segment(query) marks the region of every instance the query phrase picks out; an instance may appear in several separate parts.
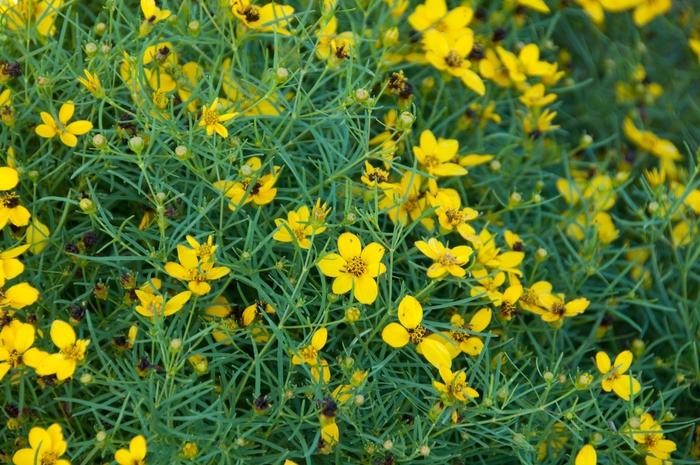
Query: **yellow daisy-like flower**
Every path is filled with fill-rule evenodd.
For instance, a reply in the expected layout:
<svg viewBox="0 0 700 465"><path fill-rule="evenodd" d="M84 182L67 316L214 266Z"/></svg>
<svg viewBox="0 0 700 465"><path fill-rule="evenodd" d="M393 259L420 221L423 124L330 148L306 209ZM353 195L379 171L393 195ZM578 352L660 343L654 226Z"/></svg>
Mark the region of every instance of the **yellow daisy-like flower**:
<svg viewBox="0 0 700 465"><path fill-rule="evenodd" d="M35 328L30 324L23 323L18 320L12 320L9 324L4 326L0 332L0 382L9 370L19 367L24 361L24 356L30 349L34 342L35 336Z"/></svg>
<svg viewBox="0 0 700 465"><path fill-rule="evenodd" d="M58 380L61 381L71 377L74 373L78 364L84 360L87 348L90 342L90 339L77 339L75 332L69 323L59 320L55 320L52 325L50 331L52 342L61 350L57 353L51 354L39 362L36 371L39 376L46 376L55 374Z"/></svg>
<svg viewBox="0 0 700 465"><path fill-rule="evenodd" d="M472 50L474 43L474 33L469 29L465 29L463 33L457 38L452 40L447 36L439 31L431 30L426 33L424 39L425 57L428 62L439 71L443 71L461 80L463 84L475 92L479 95L485 95L485 86L478 74L471 70L471 64L468 57Z"/></svg>
<svg viewBox="0 0 700 465"><path fill-rule="evenodd" d="M192 249L180 243L177 247L178 258L179 262L167 262L164 267L167 274L177 279L188 282L188 288L194 294L199 296L207 294L211 291L211 286L208 281L218 280L231 272L230 268L224 266L216 267L212 261L201 261L197 254L197 250Z"/></svg>
<svg viewBox="0 0 700 465"><path fill-rule="evenodd" d="M427 273L428 277L434 279L439 279L449 274L455 277L461 278L465 276L466 272L463 267L467 264L473 251L471 247L463 245L452 248L448 248L435 238L432 238L427 241L416 241L415 245L424 255L433 260L434 263L428 268Z"/></svg>
<svg viewBox="0 0 700 465"><path fill-rule="evenodd" d="M290 35L291 33L287 28L294 14L294 7L273 2L267 4L261 7L253 4L248 0L232 0L232 12L246 27L263 32L273 32L284 35Z"/></svg>
<svg viewBox="0 0 700 465"><path fill-rule="evenodd" d="M308 206L301 206L298 210L289 212L286 219L275 218L275 225L279 228L274 234L272 238L280 242L294 243L303 249L309 249L311 245L311 241L309 237L325 231L325 226L314 226Z"/></svg>
<svg viewBox="0 0 700 465"><path fill-rule="evenodd" d="M98 98L104 97L105 93L98 75L94 73L92 73L88 70L84 68L84 77L80 77L77 79L79 83L93 95Z"/></svg>
<svg viewBox="0 0 700 465"><path fill-rule="evenodd" d="M447 345L452 357L456 356L457 354L453 347L471 356L477 356L483 351L484 343L482 338L471 333L481 333L487 328L491 321L492 317L492 311L485 307L480 309L473 315L467 324L461 315L457 314L452 316L450 322L457 328L448 334L456 344L451 344Z"/></svg>
<svg viewBox="0 0 700 465"><path fill-rule="evenodd" d="M479 212L471 208L461 206L461 198L458 192L453 189L441 189L431 202L432 206L437 207L436 210L441 231L445 233L455 231L463 238L467 239L476 235L476 231L469 223L478 217Z"/></svg>
<svg viewBox="0 0 700 465"><path fill-rule="evenodd" d="M114 458L119 465L145 465L145 459L147 452L147 442L143 435L138 435L131 439L129 445L129 449L123 448L116 451Z"/></svg>
<svg viewBox="0 0 700 465"><path fill-rule="evenodd" d="M21 449L15 453L12 459L14 465L70 465L70 461L60 458L66 453L67 447L67 443L64 438L61 426L57 424L53 424L46 429L39 427L34 427L30 430L28 439L30 447Z"/></svg>
<svg viewBox="0 0 700 465"><path fill-rule="evenodd" d="M633 352L626 350L617 355L613 365L610 358L606 353L601 351L596 354L596 365L599 371L604 377L601 383L603 390L607 392L613 391L621 398L627 401L641 390L641 385L637 380L629 375L625 374L629 369L633 360Z"/></svg>
<svg viewBox="0 0 700 465"><path fill-rule="evenodd" d="M393 322L388 324L382 331L382 339L390 346L397 349L406 346L409 342L416 345L416 350L424 356L429 363L438 368L451 366L452 357L443 343L436 339L428 337L426 328L421 325L423 318L423 309L420 303L414 296L406 295L399 304L398 313L399 323Z"/></svg>
<svg viewBox="0 0 700 465"><path fill-rule="evenodd" d="M572 317L584 312L588 307L590 303L588 299L584 298L578 298L565 303L563 295L547 294L539 295L539 300L541 304L541 310L535 309L535 313L538 313L543 321L550 323L562 323L565 318Z"/></svg>
<svg viewBox="0 0 700 465"><path fill-rule="evenodd" d="M330 370L327 361L320 357L320 351L326 344L328 336L328 332L326 328L320 328L314 332L309 345L303 347L292 355L292 364L297 365L309 365L313 378L319 383L322 379L326 384L330 379Z"/></svg>
<svg viewBox="0 0 700 465"><path fill-rule="evenodd" d="M356 299L361 303L370 304L376 300L378 294L377 277L386 272L386 266L381 262L385 248L374 241L363 248L360 239L352 233L347 232L340 235L337 242L339 253L331 253L324 256L318 263L319 270L326 276L335 278L332 285L332 289L335 294L344 294L352 290Z"/></svg>
<svg viewBox="0 0 700 465"><path fill-rule="evenodd" d="M35 131L38 136L45 138L51 138L58 136L63 144L69 147L75 147L78 141L77 136L83 135L90 131L93 127L92 122L85 120L80 120L69 123L75 111L75 106L72 101L68 101L60 107L57 120L47 112L40 112L40 116L44 124L36 125Z"/></svg>
<svg viewBox="0 0 700 465"><path fill-rule="evenodd" d="M479 393L467 384L466 373L461 370L455 373L447 366L443 366L438 369L443 382L433 380L433 386L442 396L446 404L458 402L464 402L479 397Z"/></svg>
<svg viewBox="0 0 700 465"><path fill-rule="evenodd" d="M154 278L134 291L141 304L134 306L137 313L150 318L161 317L167 317L181 310L189 300L192 294L192 291L184 291L166 300L163 295L158 292L161 286L161 280Z"/></svg>
<svg viewBox="0 0 700 465"><path fill-rule="evenodd" d="M456 139L436 139L431 130L424 130L420 136L420 146L413 146L413 152L421 166L422 165L426 172L437 177L466 175L468 170L454 162L460 145Z"/></svg>
<svg viewBox="0 0 700 465"><path fill-rule="evenodd" d="M218 99L215 99L213 103L207 108L205 105L202 109L202 115L198 126L205 128L207 136L210 136L216 133L223 138L228 138L228 130L222 123L230 120L237 116L236 112L220 114L219 111L219 106Z"/></svg>
<svg viewBox="0 0 700 465"><path fill-rule="evenodd" d="M155 0L141 0L140 5L144 18L139 30L139 36L142 37L146 36L152 29L154 25L169 18L171 15L171 11L166 9L164 10L159 8L156 4Z"/></svg>
<svg viewBox="0 0 700 465"><path fill-rule="evenodd" d="M645 461L647 465L668 465L670 456L677 448L676 444L672 441L665 438L660 424L654 420L650 414L644 413L641 417L641 421L637 432L632 433L634 441L641 445L647 454Z"/></svg>

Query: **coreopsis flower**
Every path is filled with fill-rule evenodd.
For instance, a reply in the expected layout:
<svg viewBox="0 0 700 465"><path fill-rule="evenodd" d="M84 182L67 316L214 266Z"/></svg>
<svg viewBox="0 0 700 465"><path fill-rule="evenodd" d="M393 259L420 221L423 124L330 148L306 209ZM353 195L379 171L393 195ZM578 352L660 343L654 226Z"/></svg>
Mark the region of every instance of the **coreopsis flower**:
<svg viewBox="0 0 700 465"><path fill-rule="evenodd" d="M29 447L21 449L14 454L12 461L14 465L70 465L70 461L66 459L61 458L65 453L67 449L67 443L64 438L62 429L59 424L54 423L45 429L40 427L34 427L30 430L28 438Z"/></svg>
<svg viewBox="0 0 700 465"><path fill-rule="evenodd" d="M145 459L147 452L147 442L144 436L138 435L130 440L128 449L122 448L117 450L114 457L116 462L120 465L145 465Z"/></svg>
<svg viewBox="0 0 700 465"><path fill-rule="evenodd" d="M659 137L651 131L640 130L636 128L631 118L628 117L624 119L623 128L626 137L638 147L643 150L648 152L662 160L677 161L683 158L680 152L671 141Z"/></svg>
<svg viewBox="0 0 700 465"><path fill-rule="evenodd" d="M87 90L93 95L98 98L104 97L105 93L98 75L94 73L92 73L88 70L84 68L84 77L77 78L78 82Z"/></svg>
<svg viewBox="0 0 700 465"><path fill-rule="evenodd" d="M325 384L330 380L330 370L326 361L320 357L320 350L326 345L328 334L327 328L320 328L314 332L311 338L310 344L300 348L297 352L292 355L292 364L297 365L309 365L311 373L316 382L320 382L322 379Z"/></svg>
<svg viewBox="0 0 700 465"><path fill-rule="evenodd" d="M11 190L9 190L4 192L0 191L0 229L4 228L9 223L15 227L26 226L29 222L31 214L25 207L20 204L20 199L18 194ZM12 181L11 177L8 182L8 183Z"/></svg>
<svg viewBox="0 0 700 465"><path fill-rule="evenodd" d="M644 413L641 417L641 421L638 429L632 432L632 436L635 442L639 443L646 454L645 459L646 465L668 465L671 453L675 451L677 447L674 442L665 438L660 424L654 420L652 416L648 413Z"/></svg>
<svg viewBox="0 0 700 465"><path fill-rule="evenodd" d="M534 308L534 312L540 315L541 319L546 322L558 324L562 323L564 319L576 316L584 312L588 307L590 303L588 299L584 298L577 298L565 303L563 294L543 294L538 296L539 301L542 305L538 308Z"/></svg>
<svg viewBox="0 0 700 465"><path fill-rule="evenodd" d="M451 317L450 322L456 328L449 333L451 338L456 344L459 350L471 356L477 356L482 352L484 345L482 338L471 333L481 333L486 329L491 321L492 315L492 311L485 307L478 310L467 323L461 315L455 314Z"/></svg>
<svg viewBox="0 0 700 465"><path fill-rule="evenodd" d="M22 30L28 27L35 28L38 34L43 37L47 37L55 34L55 21L58 13L58 9L62 7L65 2L64 0L37 0L33 1L21 0L17 1L14 0L0 3L0 17L4 17L4 23L7 30L14 32Z"/></svg>
<svg viewBox="0 0 700 465"><path fill-rule="evenodd" d="M384 190L384 196L379 203L379 208L386 211L392 222L407 225L409 220L414 221L420 218L429 207L429 202L426 193L423 189L423 177L411 172L406 172L402 177L400 182L395 184L389 189ZM434 221L430 218L426 217L421 220L424 226L429 229L433 229Z"/></svg>
<svg viewBox="0 0 700 465"><path fill-rule="evenodd" d="M420 136L420 146L413 146L413 152L417 160L427 173L437 177L450 176L459 176L467 174L467 169L454 162L459 148L459 142L455 139L435 138L434 134L429 130L424 130Z"/></svg>
<svg viewBox="0 0 700 465"><path fill-rule="evenodd" d="M427 277L434 279L439 279L449 274L455 277L461 278L465 276L466 272L463 267L468 263L473 251L471 247L464 245L452 248L448 248L435 238L432 238L427 241L416 241L415 245L420 251L434 262L427 270Z"/></svg>
<svg viewBox="0 0 700 465"><path fill-rule="evenodd" d="M218 267L211 261L204 261L199 258L197 254L197 250L192 249L182 244L177 245L178 262L167 262L164 267L167 274L174 278L187 282L189 290L194 294L198 296L205 295L211 291L211 286L208 282L220 279L230 273L230 268L223 266Z"/></svg>
<svg viewBox="0 0 700 465"><path fill-rule="evenodd" d="M15 119L14 114L14 109L12 105L12 94L10 89L6 89L0 93L0 121L7 126L10 127L14 126Z"/></svg>
<svg viewBox="0 0 700 465"><path fill-rule="evenodd" d="M439 368L439 373L442 379L442 383L434 379L432 383L434 388L440 393L443 400L447 405L455 403L465 402L471 399L478 398L479 394L476 390L472 388L467 384L466 373L462 370L454 372L447 366L443 366Z"/></svg>
<svg viewBox="0 0 700 465"><path fill-rule="evenodd" d="M543 304L541 297L552 293L552 284L546 281L538 281L529 287L525 287L521 296L518 302L521 308L532 313L539 314L544 311Z"/></svg>
<svg viewBox="0 0 700 465"><path fill-rule="evenodd" d="M382 338L387 344L396 349L406 346L409 342L415 345L417 351L425 357L427 361L437 368L450 367L452 359L445 344L434 338L429 338L428 330L421 324L423 320L423 309L420 303L414 296L406 295L399 304L398 313L399 323L393 322L385 326L382 332Z"/></svg>
<svg viewBox="0 0 700 465"><path fill-rule="evenodd" d="M232 12L246 27L263 32L272 32L283 35L291 35L291 32L287 29L295 11L293 6L271 2L261 7L253 4L248 0L232 0Z"/></svg>
<svg viewBox="0 0 700 465"><path fill-rule="evenodd" d="M69 121L73 116L75 110L75 106L72 101L68 101L60 107L57 120L50 114L46 112L39 112L43 123L35 127L35 133L41 137L50 139L57 136L59 137L62 143L69 147L75 147L78 141L77 136L83 135L90 131L93 127L92 122L85 120L80 120L69 123Z"/></svg>
<svg viewBox="0 0 700 465"><path fill-rule="evenodd" d="M202 115L198 126L205 128L207 136L211 136L216 132L221 138L228 138L228 130L222 123L230 120L237 116L236 112L220 114L218 99L215 99L209 107L203 106L202 109Z"/></svg>
<svg viewBox="0 0 700 465"><path fill-rule="evenodd" d="M516 311L516 305L523 292L523 288L514 275L511 283L503 293L498 292L492 300L493 305L499 310L499 316L506 320L511 320Z"/></svg>
<svg viewBox="0 0 700 465"><path fill-rule="evenodd" d="M537 110L529 113L523 118L523 127L525 134L532 138L536 138L544 134L551 132L560 127L559 125L553 124L554 119L556 118L558 113L549 109L545 109L541 111Z"/></svg>
<svg viewBox="0 0 700 465"><path fill-rule="evenodd" d="M576 455L575 460L575 465L597 465L597 454L595 448L590 444L586 444L580 449Z"/></svg>
<svg viewBox="0 0 700 465"><path fill-rule="evenodd" d="M540 60L540 50L536 44L528 44L521 49L517 56L513 53L501 47L497 47L496 51L500 60L508 72L509 78L513 83L522 83L529 77L539 77L551 74L555 65Z"/></svg>
<svg viewBox="0 0 700 465"><path fill-rule="evenodd" d="M166 9L160 9L154 0L140 0L140 6L145 20L141 23L139 31L139 36L142 37L146 36L152 29L154 25L169 18L171 15L171 11Z"/></svg>
<svg viewBox="0 0 700 465"><path fill-rule="evenodd" d="M443 32L449 37L457 37L462 35L471 21L473 16L473 10L466 6L460 6L448 11L446 1L444 0L426 0L425 3L418 5L408 18L409 23L417 32L438 31Z"/></svg>
<svg viewBox="0 0 700 465"><path fill-rule="evenodd" d="M485 267L518 275L522 274L518 268L524 259L524 253L521 251L510 251L502 252L496 245L495 237L484 227L477 237L467 237L472 244L476 252L476 262Z"/></svg>
<svg viewBox="0 0 700 465"><path fill-rule="evenodd" d="M637 2L633 15L633 18L636 25L640 27L644 26L650 22L658 16L664 15L666 13L672 8L672 0L641 0Z"/></svg>
<svg viewBox="0 0 700 465"><path fill-rule="evenodd" d="M3 251L0 251L0 289L5 285L6 280L12 279L20 275L24 270L24 266L21 261L16 259L29 248L28 244Z"/></svg>
<svg viewBox="0 0 700 465"><path fill-rule="evenodd" d="M365 168L361 178L362 183L370 187L375 187L381 189L388 189L392 187L392 183L389 181L390 177L389 172L380 168L376 168L367 161L365 161Z"/></svg>
<svg viewBox="0 0 700 465"><path fill-rule="evenodd" d="M26 283L19 283L9 287L8 289L0 289L0 317L5 314L6 309L21 309L34 303L38 300L39 292L32 286L25 282Z"/></svg>
<svg viewBox="0 0 700 465"><path fill-rule="evenodd" d="M479 212L469 207L462 208L461 203L461 198L458 192L453 189L441 189L435 197L431 201L432 206L436 207L436 213L442 234L455 231L463 238L466 239L476 235L476 231L469 223L478 217Z"/></svg>
<svg viewBox="0 0 700 465"><path fill-rule="evenodd" d="M522 94L519 98L520 102L529 108L540 108L550 104L556 100L557 96L553 93L547 94L545 86L540 83L531 86L527 86Z"/></svg>
<svg viewBox="0 0 700 465"><path fill-rule="evenodd" d="M241 181L232 181L228 180L218 181L214 183L214 187L223 193L229 200L228 208L232 211L236 211L240 205L244 205L251 202L259 206L266 205L272 202L276 196L277 192L276 184L281 168L278 166L273 166L271 173L264 174L260 175L261 163L257 157L254 157L245 164L241 170L244 177Z"/></svg>
<svg viewBox="0 0 700 465"><path fill-rule="evenodd" d="M596 354L596 365L603 378L601 385L604 391L608 392L613 391L624 400L629 401L632 396L637 394L642 389L639 381L629 375L625 374L630 368L633 358L632 352L627 350L620 353L616 356L614 363L611 363L611 359L606 353L601 351Z"/></svg>
<svg viewBox="0 0 700 465"><path fill-rule="evenodd" d="M189 300L192 294L192 291L183 291L166 300L166 298L159 292L162 284L159 279L153 278L139 288L134 291L139 300L139 304L135 306L136 312L148 318L165 317L169 316L181 310Z"/></svg>
<svg viewBox="0 0 700 465"><path fill-rule="evenodd" d="M354 296L360 303L371 304L375 301L378 295L378 288L376 278L386 272L386 266L381 262L385 250L383 246L374 241L363 248L360 239L352 233L347 232L340 235L337 242L339 253L328 253L318 263L319 270L326 276L333 277L332 291L336 294L344 294L352 290Z"/></svg>
<svg viewBox="0 0 700 465"><path fill-rule="evenodd" d="M52 324L50 331L52 341L60 351L49 355L41 360L35 368L38 375L41 376L56 375L57 380L62 381L73 376L78 364L82 362L85 358L87 348L90 343L90 339L77 339L75 332L71 325L61 320L55 320Z"/></svg>
<svg viewBox="0 0 700 465"><path fill-rule="evenodd" d="M443 71L461 80L463 84L475 92L479 95L485 95L485 86L478 74L471 70L471 63L468 57L472 50L474 42L473 31L466 29L461 35L453 39L438 31L430 31L425 34L424 39L425 57L427 61L439 71Z"/></svg>
<svg viewBox="0 0 700 465"><path fill-rule="evenodd" d="M354 36L351 31L347 31L340 33L337 32L337 18L333 15L319 30L316 34L318 38L315 54L319 59L328 61L329 65L334 66L346 59L349 58L355 42Z"/></svg>
<svg viewBox="0 0 700 465"><path fill-rule="evenodd" d="M187 234L186 239L189 246L195 251L197 258L203 262L209 262L214 261L216 251L218 247L213 241L213 235L208 235L206 242L202 243L198 242L193 236Z"/></svg>
<svg viewBox="0 0 700 465"><path fill-rule="evenodd" d="M12 320L10 323L2 327L0 331L0 382L10 370L16 368L23 364L25 355L30 349L34 343L35 335L35 329L31 324L23 323L18 320Z"/></svg>
<svg viewBox="0 0 700 465"><path fill-rule="evenodd" d="M274 221L278 229L273 235L273 239L282 242L289 243L293 243L303 249L309 249L311 245L311 241L309 237L322 233L327 228L324 226L314 226L308 206L302 206L297 210L288 212L286 220L278 218Z"/></svg>

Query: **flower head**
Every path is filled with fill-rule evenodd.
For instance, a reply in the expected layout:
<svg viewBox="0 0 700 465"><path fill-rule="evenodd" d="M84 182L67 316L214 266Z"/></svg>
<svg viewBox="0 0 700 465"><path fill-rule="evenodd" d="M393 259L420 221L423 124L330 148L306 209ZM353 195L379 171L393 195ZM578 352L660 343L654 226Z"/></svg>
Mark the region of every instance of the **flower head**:
<svg viewBox="0 0 700 465"><path fill-rule="evenodd" d="M458 402L464 402L479 397L479 393L467 384L466 375L464 371L453 372L448 366L443 366L438 369L443 382L433 381L434 388L440 393L447 404Z"/></svg>
<svg viewBox="0 0 700 465"><path fill-rule="evenodd" d="M467 174L467 169L454 162L459 148L459 142L455 139L444 139L442 138L436 139L431 130L424 130L420 136L420 146L413 146L413 152L418 162L422 165L426 172L434 176L440 177L447 176L461 176Z"/></svg>
<svg viewBox="0 0 700 465"><path fill-rule="evenodd" d="M374 241L363 248L360 239L352 233L347 232L340 235L337 242L339 253L330 253L324 256L317 264L323 275L335 278L332 285L332 289L335 294L344 294L352 290L356 299L361 303L370 304L376 300L378 294L377 277L386 272L386 266L381 262L385 248Z"/></svg>
<svg viewBox="0 0 700 465"><path fill-rule="evenodd" d="M90 339L77 339L75 332L69 323L59 320L52 322L50 333L53 342L60 352L51 354L39 362L36 371L39 376L46 376L55 374L58 380L61 381L71 377L74 373L78 364L84 360L87 348L90 342Z"/></svg>
<svg viewBox="0 0 700 465"><path fill-rule="evenodd" d="M230 268L223 266L216 267L214 261L208 260L202 260L198 255L198 250L187 247L183 244L177 246L178 262L167 262L164 267L167 274L177 279L187 282L189 290L194 294L199 296L207 294L211 291L211 286L208 282L220 279L230 273ZM189 297L187 299L183 296L179 301L186 301Z"/></svg>
<svg viewBox="0 0 700 465"><path fill-rule="evenodd" d="M70 465L69 461L61 458L65 453L67 449L67 443L64 438L61 426L57 424L53 424L47 428L33 427L29 433L29 447L20 450L15 453L12 459L14 465Z"/></svg>
<svg viewBox="0 0 700 465"><path fill-rule="evenodd" d="M50 139L58 135L62 143L69 147L75 147L78 141L77 136L83 135L90 131L93 127L92 122L85 120L80 120L70 123L69 122L74 113L75 107L72 101L68 101L61 106L58 115L58 119L56 119L50 114L46 112L39 112L43 123L35 127L35 133L41 137Z"/></svg>
<svg viewBox="0 0 700 465"><path fill-rule="evenodd" d="M311 369L312 376L318 382L321 380L326 383L330 380L330 372L327 361L320 357L320 352L327 342L328 332L326 328L320 328L314 332L311 338L310 344L304 346L292 355L292 364L297 365L308 365Z"/></svg>
<svg viewBox="0 0 700 465"><path fill-rule="evenodd" d="M3 326L0 332L0 382L9 370L18 367L24 363L24 356L30 349L34 342L35 334L35 329L31 324L23 323L18 320L13 320L7 325Z"/></svg>
<svg viewBox="0 0 700 465"><path fill-rule="evenodd" d="M181 310L191 297L192 291L183 291L166 300L164 296L159 291L162 283L157 278L153 278L138 289L134 291L139 300L139 305L136 305L135 310L140 314L146 317L152 318L169 316Z"/></svg>
<svg viewBox="0 0 700 465"><path fill-rule="evenodd" d="M210 136L216 133L223 138L228 138L228 130L222 123L230 120L237 116L236 112L220 114L219 104L218 99L215 99L213 103L208 107L204 106L202 108L202 115L198 126L205 128L207 136Z"/></svg>
<svg viewBox="0 0 700 465"><path fill-rule="evenodd" d="M427 273L428 277L434 279L440 279L448 274L460 278L465 276L466 272L463 267L467 264L473 251L471 247L467 246L459 246L452 248L448 248L435 238L432 238L427 241L416 241L415 245L424 255L433 260L433 264L428 268Z"/></svg>
<svg viewBox="0 0 700 465"><path fill-rule="evenodd" d="M615 359L614 364L611 363L611 359L606 353L601 351L596 354L596 365L599 371L604 377L601 383L603 390L607 392L613 391L622 399L628 401L632 395L637 394L641 388L639 381L629 375L625 374L630 368L633 358L633 353L627 350L620 353Z"/></svg>

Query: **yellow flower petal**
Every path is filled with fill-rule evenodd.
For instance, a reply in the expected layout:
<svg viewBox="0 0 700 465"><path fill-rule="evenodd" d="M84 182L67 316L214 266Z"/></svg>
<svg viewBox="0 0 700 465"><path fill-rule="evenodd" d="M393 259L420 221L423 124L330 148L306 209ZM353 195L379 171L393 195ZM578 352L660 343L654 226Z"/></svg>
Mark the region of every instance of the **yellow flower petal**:
<svg viewBox="0 0 700 465"><path fill-rule="evenodd" d="M586 444L577 454L575 460L575 465L597 465L597 455L595 450L592 445Z"/></svg>
<svg viewBox="0 0 700 465"><path fill-rule="evenodd" d="M76 334L70 324L60 320L55 320L52 324L50 331L51 338L53 342L57 347L62 348L70 346L74 344L76 340Z"/></svg>
<svg viewBox="0 0 700 465"><path fill-rule="evenodd" d="M409 335L406 329L401 325L397 323L392 322L385 327L382 332L382 339L389 345L394 348L400 348L405 346L409 341Z"/></svg>
<svg viewBox="0 0 700 465"><path fill-rule="evenodd" d="M421 322L423 318L423 310L419 301L412 296L408 295L401 300L398 309L398 319L405 328L410 329L416 328Z"/></svg>

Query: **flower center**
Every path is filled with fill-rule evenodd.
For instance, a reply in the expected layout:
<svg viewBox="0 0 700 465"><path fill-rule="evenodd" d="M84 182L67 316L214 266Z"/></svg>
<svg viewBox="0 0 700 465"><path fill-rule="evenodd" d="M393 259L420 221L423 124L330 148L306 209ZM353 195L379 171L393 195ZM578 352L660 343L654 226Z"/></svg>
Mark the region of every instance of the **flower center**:
<svg viewBox="0 0 700 465"><path fill-rule="evenodd" d="M248 5L242 13L242 14L245 18L247 22L252 23L256 22L260 19L260 15L258 7L252 5Z"/></svg>
<svg viewBox="0 0 700 465"><path fill-rule="evenodd" d="M58 455L54 452L47 452L41 455L40 465L51 465L55 464L58 459Z"/></svg>
<svg viewBox="0 0 700 465"><path fill-rule="evenodd" d="M463 221L464 216L462 212L456 209L449 209L445 211L445 214L450 224L455 225L462 223Z"/></svg>
<svg viewBox="0 0 700 465"><path fill-rule="evenodd" d="M346 272L358 277L362 276L367 270L367 264L360 256L356 256L347 260L346 268Z"/></svg>
<svg viewBox="0 0 700 465"><path fill-rule="evenodd" d="M427 330L423 327L419 325L415 328L407 330L409 335L409 339L413 344L417 344L421 342L427 334Z"/></svg>
<svg viewBox="0 0 700 465"><path fill-rule="evenodd" d="M550 312L558 316L560 316L564 315L565 311L565 306L561 303L557 303L553 304L550 310Z"/></svg>
<svg viewBox="0 0 700 465"><path fill-rule="evenodd" d="M446 253L440 257L439 262L440 264L444 266L448 266L457 265L458 263L458 258L453 255L449 253Z"/></svg>
<svg viewBox="0 0 700 465"><path fill-rule="evenodd" d="M514 303L506 301L503 301L499 309L501 314L504 318L508 319L512 318L516 311L516 308Z"/></svg>
<svg viewBox="0 0 700 465"><path fill-rule="evenodd" d="M318 355L318 351L312 346L309 345L301 349L300 352L301 358L308 362L309 363L315 363L317 359Z"/></svg>
<svg viewBox="0 0 700 465"><path fill-rule="evenodd" d="M69 360L78 361L82 360L83 356L83 352L80 347L76 344L72 344L61 349L61 353L65 358ZM49 462L52 463L54 462Z"/></svg>
<svg viewBox="0 0 700 465"><path fill-rule="evenodd" d="M16 350L12 350L9 355L9 357L7 361L9 364L11 368L15 368L19 366L21 358L21 354L19 354Z"/></svg>
<svg viewBox="0 0 700 465"><path fill-rule="evenodd" d="M19 196L14 192L10 192L3 194L0 198L0 205L6 208L11 208L9 209L15 208L19 205L20 201L19 200Z"/></svg>
<svg viewBox="0 0 700 465"><path fill-rule="evenodd" d="M218 123L219 121L219 116L216 110L204 109L203 112L203 121L204 119L206 125L214 125Z"/></svg>
<svg viewBox="0 0 700 465"><path fill-rule="evenodd" d="M445 58L445 63L450 67L455 68L460 67L463 63L463 59L456 51L452 50L451 50Z"/></svg>

